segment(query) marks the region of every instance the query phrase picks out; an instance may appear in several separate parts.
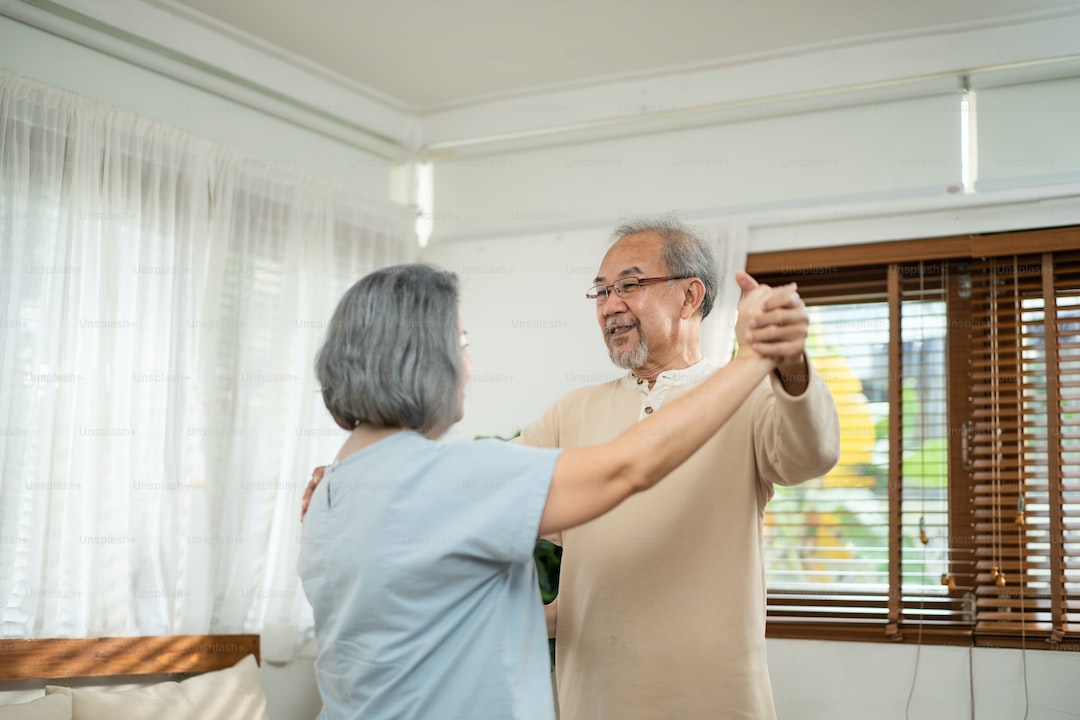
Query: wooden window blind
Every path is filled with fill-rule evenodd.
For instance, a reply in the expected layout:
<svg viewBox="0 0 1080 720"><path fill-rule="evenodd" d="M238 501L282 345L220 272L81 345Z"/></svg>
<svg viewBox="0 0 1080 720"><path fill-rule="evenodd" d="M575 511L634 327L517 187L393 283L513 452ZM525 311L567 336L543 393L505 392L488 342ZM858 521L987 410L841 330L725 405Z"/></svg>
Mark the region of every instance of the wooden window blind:
<svg viewBox="0 0 1080 720"><path fill-rule="evenodd" d="M1004 645L1080 649L1080 349L1080 228L1063 229L750 256L748 268L760 281L775 285L797 281L812 318L808 350L815 367L833 393L841 420L842 462L826 476L792 488L778 488L765 516L769 636ZM1035 252L1005 255L1030 246ZM1000 586L994 568L1006 578Z"/></svg>
<svg viewBox="0 0 1080 720"><path fill-rule="evenodd" d="M969 389L972 405L968 428L968 481L971 485L976 544L974 590L976 597L976 643L991 645L1013 645L1033 638L1059 644L1069 636L1075 641L1080 632L1080 293L1080 252L993 256L971 263L973 351Z"/></svg>

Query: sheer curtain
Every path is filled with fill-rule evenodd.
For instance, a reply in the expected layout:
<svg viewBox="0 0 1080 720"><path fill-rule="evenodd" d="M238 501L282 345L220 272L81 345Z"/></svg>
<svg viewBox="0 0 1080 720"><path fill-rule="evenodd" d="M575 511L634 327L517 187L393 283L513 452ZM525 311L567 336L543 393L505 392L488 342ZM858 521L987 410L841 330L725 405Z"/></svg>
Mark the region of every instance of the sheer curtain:
<svg viewBox="0 0 1080 720"><path fill-rule="evenodd" d="M313 358L334 303L347 286L370 269L415 257L410 220L401 208L375 206L305 174L267 167L183 132L0 71L0 592L0 637L26 637L257 631L267 623L284 623L306 631L311 619L296 576L299 498L311 468L331 457L342 437L322 407L312 372Z"/></svg>
<svg viewBox="0 0 1080 720"><path fill-rule="evenodd" d="M734 328L741 291L734 278L736 270L745 270L748 248L748 226L743 222L714 223L707 227L707 235L713 239L713 249L719 269L719 288L712 312L702 325L702 353L718 366L725 365L734 352L735 342Z"/></svg>

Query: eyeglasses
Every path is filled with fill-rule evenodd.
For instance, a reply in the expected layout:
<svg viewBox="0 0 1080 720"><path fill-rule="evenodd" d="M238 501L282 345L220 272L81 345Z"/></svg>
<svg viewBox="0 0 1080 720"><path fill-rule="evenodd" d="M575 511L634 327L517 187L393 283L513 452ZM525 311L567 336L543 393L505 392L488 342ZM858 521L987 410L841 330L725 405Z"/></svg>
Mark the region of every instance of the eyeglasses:
<svg viewBox="0 0 1080 720"><path fill-rule="evenodd" d="M591 300L595 300L598 305L604 304L607 300L612 289L620 297L624 297L633 293L641 286L653 283L686 279L691 276L668 276L664 277L638 278L630 277L621 279L609 285L599 284L592 287L587 291L585 297Z"/></svg>

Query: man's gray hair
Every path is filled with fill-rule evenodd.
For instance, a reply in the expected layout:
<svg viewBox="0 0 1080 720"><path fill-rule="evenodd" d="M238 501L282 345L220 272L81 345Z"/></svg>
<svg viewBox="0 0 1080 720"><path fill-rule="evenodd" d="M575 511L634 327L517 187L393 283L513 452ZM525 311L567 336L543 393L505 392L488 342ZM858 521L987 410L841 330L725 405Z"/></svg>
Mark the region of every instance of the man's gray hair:
<svg viewBox="0 0 1080 720"><path fill-rule="evenodd" d="M314 364L325 404L337 424L348 431L363 423L377 427L414 429L431 438L440 436L457 420L459 389L463 378L458 311L458 280L456 274L420 264L391 266L371 273L354 284L342 297L329 323L326 338Z"/></svg>
<svg viewBox="0 0 1080 720"><path fill-rule="evenodd" d="M619 226L611 235L614 242L630 235L645 233L657 233L663 238L662 258L667 266L670 275L682 277L698 277L702 282L706 291L699 309L703 319L711 313L718 291L718 271L714 254L709 244L692 229L673 217L635 219Z"/></svg>

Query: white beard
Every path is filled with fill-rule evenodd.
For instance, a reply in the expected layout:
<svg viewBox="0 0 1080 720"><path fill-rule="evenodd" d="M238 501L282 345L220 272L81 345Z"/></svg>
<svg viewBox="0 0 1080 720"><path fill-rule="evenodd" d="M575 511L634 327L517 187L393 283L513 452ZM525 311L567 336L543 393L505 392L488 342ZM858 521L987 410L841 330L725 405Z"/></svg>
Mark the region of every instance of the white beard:
<svg viewBox="0 0 1080 720"><path fill-rule="evenodd" d="M609 356L614 364L625 369L634 370L644 366L648 358L649 351L639 327L634 329L638 332L637 342L631 348L627 349L616 350L611 344L608 344Z"/></svg>

